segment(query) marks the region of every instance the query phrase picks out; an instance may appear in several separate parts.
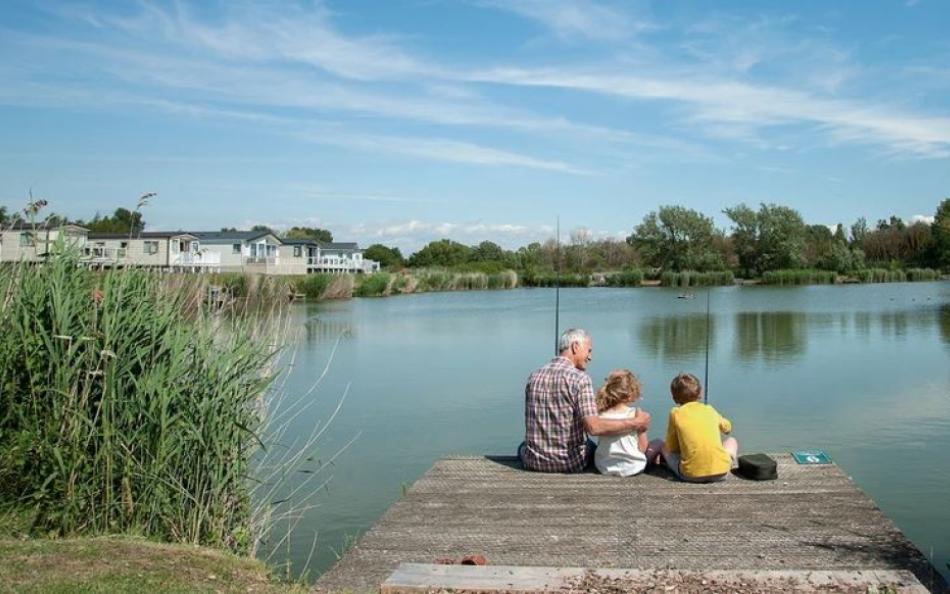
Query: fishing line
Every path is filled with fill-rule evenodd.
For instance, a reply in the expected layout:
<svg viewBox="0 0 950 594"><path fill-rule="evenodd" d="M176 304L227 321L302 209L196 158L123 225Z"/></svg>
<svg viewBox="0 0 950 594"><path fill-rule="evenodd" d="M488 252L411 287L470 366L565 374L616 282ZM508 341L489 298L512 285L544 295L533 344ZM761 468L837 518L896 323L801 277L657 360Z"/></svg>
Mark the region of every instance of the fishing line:
<svg viewBox="0 0 950 594"><path fill-rule="evenodd" d="M555 291L556 300L555 311L555 356L560 355L559 344L559 299L560 277L560 237L559 216L558 214L556 225L556 242L555 265L556 278Z"/></svg>
<svg viewBox="0 0 950 594"><path fill-rule="evenodd" d="M707 287L706 296L706 326L705 365L703 386L704 390L704 404L708 402L708 397L709 355L710 333L710 289Z"/></svg>

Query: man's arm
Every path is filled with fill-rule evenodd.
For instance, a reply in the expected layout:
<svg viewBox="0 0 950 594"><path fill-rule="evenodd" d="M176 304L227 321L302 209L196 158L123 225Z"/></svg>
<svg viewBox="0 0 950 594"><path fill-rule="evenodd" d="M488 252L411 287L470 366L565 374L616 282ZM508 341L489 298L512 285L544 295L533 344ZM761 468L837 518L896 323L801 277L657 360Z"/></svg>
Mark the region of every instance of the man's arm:
<svg viewBox="0 0 950 594"><path fill-rule="evenodd" d="M610 435L621 435L633 432L645 431L649 429L651 419L650 414L639 408L635 416L622 419L603 419L596 415L588 415L583 418L585 430L588 434L593 436Z"/></svg>

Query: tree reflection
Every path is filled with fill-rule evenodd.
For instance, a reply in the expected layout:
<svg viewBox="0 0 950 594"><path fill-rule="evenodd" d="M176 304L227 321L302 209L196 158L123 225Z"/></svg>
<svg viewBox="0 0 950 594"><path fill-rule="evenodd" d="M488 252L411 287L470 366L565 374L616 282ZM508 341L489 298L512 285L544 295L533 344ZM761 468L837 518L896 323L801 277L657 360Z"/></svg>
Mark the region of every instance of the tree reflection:
<svg viewBox="0 0 950 594"><path fill-rule="evenodd" d="M805 352L807 336L807 319L805 313L795 312L738 312L735 318L736 333L735 348L737 355L744 360L761 359L767 361L787 360L797 358Z"/></svg>
<svg viewBox="0 0 950 594"><path fill-rule="evenodd" d="M348 337L353 335L352 325L346 321L323 320L316 318L307 321L304 325L304 337L307 344L324 343L335 341L341 336Z"/></svg>
<svg viewBox="0 0 950 594"><path fill-rule="evenodd" d="M942 339L947 346L950 347L950 304L942 305L938 313L940 334Z"/></svg>
<svg viewBox="0 0 950 594"><path fill-rule="evenodd" d="M707 320L706 314L691 314L684 316L675 316L660 318L651 318L642 323L639 329L639 340L643 348L651 352L656 357L682 359L705 353L706 344ZM716 322L715 317L709 317L710 344L714 344L716 333Z"/></svg>

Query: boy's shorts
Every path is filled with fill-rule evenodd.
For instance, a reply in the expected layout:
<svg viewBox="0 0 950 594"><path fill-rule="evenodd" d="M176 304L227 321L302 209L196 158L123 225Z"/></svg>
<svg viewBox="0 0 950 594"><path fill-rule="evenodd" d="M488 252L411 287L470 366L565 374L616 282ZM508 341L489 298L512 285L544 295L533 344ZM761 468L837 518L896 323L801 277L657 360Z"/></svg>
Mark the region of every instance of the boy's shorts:
<svg viewBox="0 0 950 594"><path fill-rule="evenodd" d="M728 476L728 472L723 474L706 476L707 477L688 477L683 475L680 468L681 458L678 453L672 453L668 456L664 456L667 467L681 480L685 482L700 483L705 483L718 482L724 480ZM735 459L732 459L732 466L735 467L737 463Z"/></svg>

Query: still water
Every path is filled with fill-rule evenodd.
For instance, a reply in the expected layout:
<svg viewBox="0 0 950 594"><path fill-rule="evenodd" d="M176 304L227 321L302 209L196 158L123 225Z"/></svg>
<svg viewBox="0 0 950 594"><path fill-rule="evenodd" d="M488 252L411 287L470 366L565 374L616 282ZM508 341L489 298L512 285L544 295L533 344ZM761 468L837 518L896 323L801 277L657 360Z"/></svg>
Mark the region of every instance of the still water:
<svg viewBox="0 0 950 594"><path fill-rule="evenodd" d="M826 450L949 578L950 551L950 283L935 283L786 288L718 288L711 291L709 401L731 420L742 451L786 451L816 447ZM325 460L356 438L322 473L330 479L274 561L289 557L297 573L308 563L311 577L325 570L351 541L365 530L438 458L450 454L511 454L523 436L523 385L528 373L551 357L555 342L553 288L501 292L445 293L301 305L292 311L300 336L285 388L289 398L306 393L338 344L329 371L289 434L305 435L328 419L346 394L339 411L320 440L318 460ZM695 299L677 299L678 291L654 288L612 289L561 289L560 329L580 325L594 336L594 355L589 371L597 387L612 368L627 367L639 375L645 388L643 406L655 416L651 436L662 437L670 407L669 380L682 369L703 376L706 341L705 293L697 292Z"/></svg>

